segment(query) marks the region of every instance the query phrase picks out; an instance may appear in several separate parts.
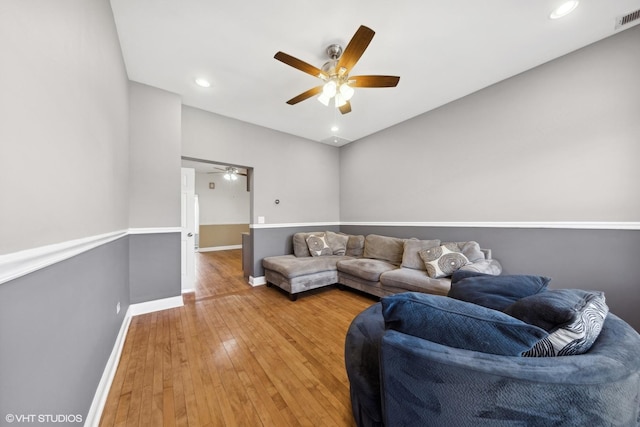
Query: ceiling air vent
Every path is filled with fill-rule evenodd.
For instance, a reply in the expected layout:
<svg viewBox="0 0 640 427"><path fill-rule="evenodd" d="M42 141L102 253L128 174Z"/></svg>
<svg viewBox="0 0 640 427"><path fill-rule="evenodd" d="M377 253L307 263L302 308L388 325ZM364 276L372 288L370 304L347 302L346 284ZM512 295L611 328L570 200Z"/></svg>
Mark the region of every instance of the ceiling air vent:
<svg viewBox="0 0 640 427"><path fill-rule="evenodd" d="M640 10L636 10L636 11L630 13L626 15L622 16L616 18L616 23L615 28L616 30L632 22L636 21L640 19Z"/></svg>

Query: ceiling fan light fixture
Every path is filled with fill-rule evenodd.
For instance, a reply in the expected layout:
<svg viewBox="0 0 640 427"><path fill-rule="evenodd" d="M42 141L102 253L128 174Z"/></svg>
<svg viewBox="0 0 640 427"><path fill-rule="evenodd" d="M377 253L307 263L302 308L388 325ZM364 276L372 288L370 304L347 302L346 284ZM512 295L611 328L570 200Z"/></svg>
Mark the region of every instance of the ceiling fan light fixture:
<svg viewBox="0 0 640 427"><path fill-rule="evenodd" d="M331 98L323 93L322 93L318 96L317 100L323 104L323 105L328 106Z"/></svg>
<svg viewBox="0 0 640 427"><path fill-rule="evenodd" d="M354 89L345 82L346 83L341 84L339 89L340 93L345 100L345 101L349 101L352 97L354 94Z"/></svg>
<svg viewBox="0 0 640 427"><path fill-rule="evenodd" d="M231 180L231 174L228 172L223 175L223 176L225 180Z"/></svg>
<svg viewBox="0 0 640 427"><path fill-rule="evenodd" d="M334 97L336 94L337 90L337 86L336 81L332 79L325 83L323 87L323 95L325 95L329 98Z"/></svg>
<svg viewBox="0 0 640 427"><path fill-rule="evenodd" d="M571 0L563 3L551 12L550 19L558 19L563 17L569 14L575 10L579 4L579 0Z"/></svg>
<svg viewBox="0 0 640 427"><path fill-rule="evenodd" d="M334 96L335 103L335 107L338 108L342 107L343 106L347 103L347 101L341 93L336 93L335 98Z"/></svg>

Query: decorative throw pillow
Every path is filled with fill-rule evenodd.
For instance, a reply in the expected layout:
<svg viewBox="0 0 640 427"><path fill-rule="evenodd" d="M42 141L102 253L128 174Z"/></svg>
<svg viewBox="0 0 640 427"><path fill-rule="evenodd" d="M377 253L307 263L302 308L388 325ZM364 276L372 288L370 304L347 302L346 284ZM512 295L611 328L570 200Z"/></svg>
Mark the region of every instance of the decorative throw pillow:
<svg viewBox="0 0 640 427"><path fill-rule="evenodd" d="M419 252L421 250L441 245L441 240L419 240L415 238L404 240L404 247L401 266L405 268L409 268L419 270L425 270L425 264L420 257Z"/></svg>
<svg viewBox="0 0 640 427"><path fill-rule="evenodd" d="M455 245L454 247L460 252L464 254L468 258L470 262L474 263L478 261L486 259L485 254L480 247L479 243L472 241L468 241L464 242L443 242L442 245Z"/></svg>
<svg viewBox="0 0 640 427"><path fill-rule="evenodd" d="M333 255L345 255L349 238L349 235L344 234L340 233L336 233L331 231L325 231L325 239L332 251Z"/></svg>
<svg viewBox="0 0 640 427"><path fill-rule="evenodd" d="M608 307L605 302L604 293L599 291L587 291L576 289L561 289L547 291L521 299L505 309L505 313L530 324L535 325L549 332L549 335L536 344L525 356L559 356L581 354L589 350L599 335L608 312Z"/></svg>
<svg viewBox="0 0 640 427"><path fill-rule="evenodd" d="M520 356L547 335L546 331L536 326L528 324L496 310L442 296L411 292L407 292L381 298L381 305L386 328L395 330L447 346L481 352L509 356Z"/></svg>
<svg viewBox="0 0 640 427"><path fill-rule="evenodd" d="M543 276L527 275L504 275L498 276L463 270L458 270L452 274L451 286L448 296L456 299L473 303L496 310L502 311L515 302L521 299L545 291L551 279Z"/></svg>
<svg viewBox="0 0 640 427"><path fill-rule="evenodd" d="M418 253L424 262L428 276L432 278L440 278L450 276L458 269L469 263L468 258L463 254L459 250L455 243L449 243L438 246L421 250Z"/></svg>
<svg viewBox="0 0 640 427"><path fill-rule="evenodd" d="M306 239L310 254L315 257L315 256L319 256L332 255L333 253L330 246L327 244L324 233L319 234L315 234L309 235Z"/></svg>

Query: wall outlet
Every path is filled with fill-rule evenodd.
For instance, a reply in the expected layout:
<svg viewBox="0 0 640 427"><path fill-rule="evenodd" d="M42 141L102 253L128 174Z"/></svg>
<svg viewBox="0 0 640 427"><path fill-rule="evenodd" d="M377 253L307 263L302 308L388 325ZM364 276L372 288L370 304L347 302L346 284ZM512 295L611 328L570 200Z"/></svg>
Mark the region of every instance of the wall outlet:
<svg viewBox="0 0 640 427"><path fill-rule="evenodd" d="M119 301L118 301L116 305L116 314L119 314L121 307L121 305Z"/></svg>
<svg viewBox="0 0 640 427"><path fill-rule="evenodd" d="M264 224L265 222L265 217L263 216L258 216L258 223L260 224Z"/></svg>

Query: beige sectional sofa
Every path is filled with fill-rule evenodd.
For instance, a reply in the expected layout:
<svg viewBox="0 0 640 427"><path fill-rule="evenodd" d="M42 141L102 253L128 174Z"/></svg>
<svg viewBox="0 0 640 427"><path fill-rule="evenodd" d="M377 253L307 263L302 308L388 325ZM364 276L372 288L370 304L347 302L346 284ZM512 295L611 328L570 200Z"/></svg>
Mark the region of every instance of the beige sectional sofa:
<svg viewBox="0 0 640 427"><path fill-rule="evenodd" d="M462 269L497 275L503 271L498 261L492 259L490 250L480 248L478 242L442 242L436 239L424 240L413 238L407 239L371 234L366 236L345 234L326 231L322 232L296 233L293 237L293 255L265 257L262 262L268 287L274 285L288 292L291 300L295 301L299 293L321 287L336 284L362 291L379 297L407 291L446 295L450 287L450 278L447 274L447 269Z"/></svg>

